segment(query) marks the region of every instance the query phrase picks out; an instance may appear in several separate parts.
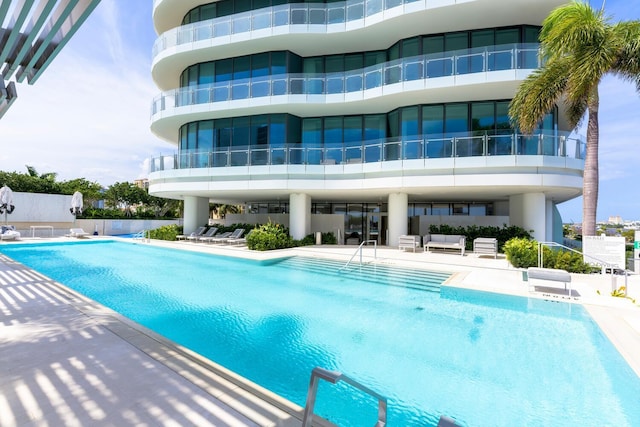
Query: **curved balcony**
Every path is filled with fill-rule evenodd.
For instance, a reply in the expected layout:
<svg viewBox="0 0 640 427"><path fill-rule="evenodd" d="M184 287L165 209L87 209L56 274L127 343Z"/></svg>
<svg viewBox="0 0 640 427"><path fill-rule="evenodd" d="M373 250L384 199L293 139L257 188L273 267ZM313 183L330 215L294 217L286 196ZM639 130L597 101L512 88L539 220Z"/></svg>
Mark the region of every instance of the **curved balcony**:
<svg viewBox="0 0 640 427"><path fill-rule="evenodd" d="M299 145L277 146L228 147L210 151L183 151L177 154L152 158L150 165L150 172L183 169L294 165L311 166L329 166L338 165L353 166L389 162L423 160L423 167L428 168L430 162L440 167L444 164L437 160L480 159L480 163L472 161L469 165L477 167L490 166L528 165L525 157L544 156L556 159L545 163L550 167L582 170L585 151L585 144L581 140L564 135L524 135L520 134L482 135L461 134L453 137L416 136L412 137L366 141L359 144L327 144L323 147L303 147Z"/></svg>
<svg viewBox="0 0 640 427"><path fill-rule="evenodd" d="M177 128L188 121L204 118L213 118L212 112L218 111L227 115L235 108L242 109L246 115L248 107L257 107L263 114L271 105L294 104L303 109L317 109L319 105L329 105L333 108L340 103L355 103L366 100L369 107L374 106L373 100L413 91L445 89L445 96L451 94L450 88L457 86L475 87L476 95L480 94L479 85L487 92L485 99L510 98L516 87L497 87L485 83L518 82L540 65L537 44L520 44L471 49L449 52L442 54L417 56L384 63L363 69L331 74L285 74L233 80L166 91L155 97L152 104L152 130L159 135L171 131L175 134ZM163 126L159 123L168 118L174 119ZM256 100L265 97L267 102ZM396 107L387 105L388 110ZM435 98L430 102L439 102ZM164 135L169 140L174 138Z"/></svg>
<svg viewBox="0 0 640 427"><path fill-rule="evenodd" d="M190 43L221 38L225 38L245 33L260 32L269 36L276 34L278 28L293 26L313 27L312 32L336 32L350 29L347 24L361 21L390 10L399 8L398 13L388 14L389 18L410 12L420 11L435 7L423 0L349 0L345 2L325 3L293 3L264 8L217 18L177 27L162 34L155 42L152 49L153 58L166 49ZM388 17L377 18L373 23L377 23Z"/></svg>

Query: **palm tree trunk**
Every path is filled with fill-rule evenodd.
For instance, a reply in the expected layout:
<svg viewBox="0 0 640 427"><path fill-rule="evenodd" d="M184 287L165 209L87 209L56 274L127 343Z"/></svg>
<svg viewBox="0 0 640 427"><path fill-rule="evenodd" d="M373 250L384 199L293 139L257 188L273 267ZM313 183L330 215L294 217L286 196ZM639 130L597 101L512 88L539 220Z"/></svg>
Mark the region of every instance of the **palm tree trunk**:
<svg viewBox="0 0 640 427"><path fill-rule="evenodd" d="M598 113L599 105L597 85L589 102L588 110L587 141L583 180L583 208L582 231L582 236L596 236L596 219L598 198L599 176L598 156L599 136Z"/></svg>

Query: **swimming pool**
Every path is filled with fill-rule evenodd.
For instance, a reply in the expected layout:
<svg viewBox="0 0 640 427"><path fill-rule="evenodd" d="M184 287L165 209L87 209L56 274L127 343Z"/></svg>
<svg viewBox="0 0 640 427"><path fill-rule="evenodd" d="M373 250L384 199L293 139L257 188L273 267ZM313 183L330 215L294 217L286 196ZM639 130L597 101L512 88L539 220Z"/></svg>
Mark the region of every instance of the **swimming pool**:
<svg viewBox="0 0 640 427"><path fill-rule="evenodd" d="M353 273L338 272L336 266L311 265L314 260L296 259L268 264L120 242L89 242L3 246L0 251L179 343L303 406L312 367L319 366L344 372L389 398L389 426L414 426L435 425L440 414L447 414L470 426L638 426L640 381L580 306L422 284L411 278L409 283L382 284L402 274L381 267L366 273L380 278L371 280ZM321 383L316 407L317 412L342 426L370 426L375 423L375 402L365 396Z"/></svg>

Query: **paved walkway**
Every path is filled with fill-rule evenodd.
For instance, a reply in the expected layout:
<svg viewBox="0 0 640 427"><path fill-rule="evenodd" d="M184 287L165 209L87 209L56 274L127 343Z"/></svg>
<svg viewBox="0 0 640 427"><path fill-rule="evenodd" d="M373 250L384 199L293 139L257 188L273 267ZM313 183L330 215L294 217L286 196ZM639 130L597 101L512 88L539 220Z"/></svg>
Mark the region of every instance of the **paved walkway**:
<svg viewBox="0 0 640 427"><path fill-rule="evenodd" d="M166 340L156 334L81 296L61 285L5 257L0 258L0 426L300 426L301 408ZM572 299L560 288L535 286L536 292L529 292L521 271L510 266L504 258L494 259L486 256L403 252L396 249L380 248L375 261L419 269L431 269L457 272L447 285L533 297L552 298L584 305L640 377L640 307L627 299L610 297L611 278L598 275L573 275L573 287L581 297ZM296 254L346 260L353 255L355 248L331 246L298 248L293 250L254 253L242 248L180 242L151 242L157 245L260 259ZM629 278L629 292L640 304L640 275ZM373 262L373 248L364 248L363 261ZM622 286L624 278L619 277L615 287Z"/></svg>

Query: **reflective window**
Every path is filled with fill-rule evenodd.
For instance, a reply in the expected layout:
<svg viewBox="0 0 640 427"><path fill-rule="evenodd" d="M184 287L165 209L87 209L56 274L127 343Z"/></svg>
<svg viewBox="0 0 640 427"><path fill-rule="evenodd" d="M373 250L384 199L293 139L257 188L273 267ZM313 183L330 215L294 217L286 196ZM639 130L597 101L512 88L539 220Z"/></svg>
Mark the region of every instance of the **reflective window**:
<svg viewBox="0 0 640 427"><path fill-rule="evenodd" d="M318 118L306 118L302 120L302 142L304 146L313 147L320 147L322 143L322 119Z"/></svg>
<svg viewBox="0 0 640 427"><path fill-rule="evenodd" d="M493 134L495 131L495 123L494 102L483 102L481 103L472 103L471 110L471 123L473 135L480 135Z"/></svg>
<svg viewBox="0 0 640 427"><path fill-rule="evenodd" d="M464 103L458 104L445 104L445 134L453 136L460 133L465 133L468 129L468 105Z"/></svg>
<svg viewBox="0 0 640 427"><path fill-rule="evenodd" d="M213 149L213 121L209 120L207 121L203 121L199 123L197 137L197 146L198 150L205 150L209 151Z"/></svg>
<svg viewBox="0 0 640 427"><path fill-rule="evenodd" d="M271 116L270 131L270 144L273 146L282 146L287 143L286 128L286 115L282 114L281 114Z"/></svg>

